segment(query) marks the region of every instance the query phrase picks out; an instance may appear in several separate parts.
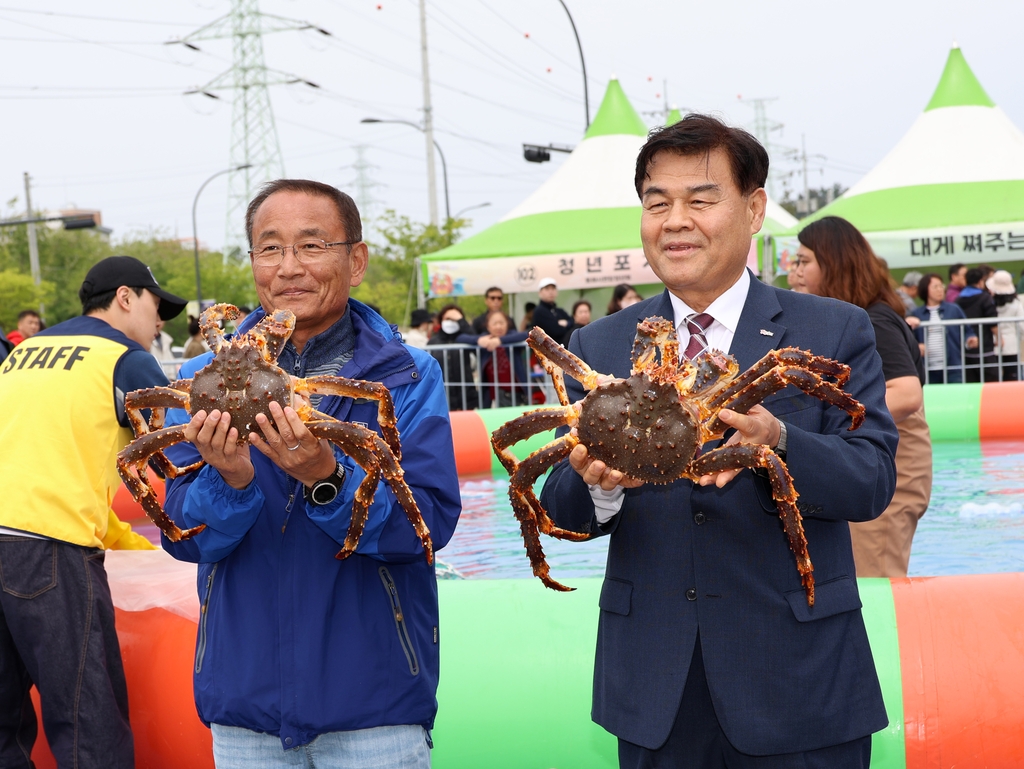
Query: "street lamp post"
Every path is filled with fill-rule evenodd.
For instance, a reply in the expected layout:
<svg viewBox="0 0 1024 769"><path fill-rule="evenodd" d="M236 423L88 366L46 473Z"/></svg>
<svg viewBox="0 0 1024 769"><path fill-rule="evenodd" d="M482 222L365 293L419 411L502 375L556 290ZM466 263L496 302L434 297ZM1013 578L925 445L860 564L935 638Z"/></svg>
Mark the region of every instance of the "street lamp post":
<svg viewBox="0 0 1024 769"><path fill-rule="evenodd" d="M198 200L201 193L206 186L214 179L225 174L244 169L251 168L252 164L246 164L225 169L214 174L204 181L197 192L194 199L192 210L193 240L194 246L194 259L197 297L198 311L202 311L202 298L199 255L196 216Z"/></svg>
<svg viewBox="0 0 1024 769"><path fill-rule="evenodd" d="M569 18L577 44L580 56L583 77L586 120L586 127L588 130L590 126L589 111L589 104L588 85L584 57L582 47L576 27L572 16L568 8L563 0L558 0Z"/></svg>
<svg viewBox="0 0 1024 769"><path fill-rule="evenodd" d="M451 219L449 196L446 162L443 152L440 146L434 138L433 143L441 159L442 165L445 196L446 218ZM414 122L397 119L388 119L364 118L360 122L366 124L384 123L399 124L410 126L421 132L425 132L425 128Z"/></svg>
<svg viewBox="0 0 1024 769"><path fill-rule="evenodd" d="M462 214L472 210L490 206L492 204L489 202L485 202L479 204L473 205L462 209L455 214L453 218L458 219Z"/></svg>

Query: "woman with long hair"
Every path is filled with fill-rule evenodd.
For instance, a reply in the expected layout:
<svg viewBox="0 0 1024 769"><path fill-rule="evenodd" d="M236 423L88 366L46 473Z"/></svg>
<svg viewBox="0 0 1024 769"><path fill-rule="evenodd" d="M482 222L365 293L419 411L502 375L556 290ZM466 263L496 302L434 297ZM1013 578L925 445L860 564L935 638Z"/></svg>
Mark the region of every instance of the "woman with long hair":
<svg viewBox="0 0 1024 769"><path fill-rule="evenodd" d="M610 315L624 308L643 300L643 298L630 284L622 283L615 286L613 293L607 308L606 314Z"/></svg>
<svg viewBox="0 0 1024 769"><path fill-rule="evenodd" d="M906 577L914 532L929 503L932 480L932 462L930 436L923 409L924 366L919 346L905 320L905 307L897 294L886 266L874 253L863 235L846 220L831 215L815 221L800 231L797 272L808 293L835 298L865 308L872 322L886 383L886 403L899 431L900 440L896 456L897 488L891 503L879 518L869 522L850 524L857 577Z"/></svg>

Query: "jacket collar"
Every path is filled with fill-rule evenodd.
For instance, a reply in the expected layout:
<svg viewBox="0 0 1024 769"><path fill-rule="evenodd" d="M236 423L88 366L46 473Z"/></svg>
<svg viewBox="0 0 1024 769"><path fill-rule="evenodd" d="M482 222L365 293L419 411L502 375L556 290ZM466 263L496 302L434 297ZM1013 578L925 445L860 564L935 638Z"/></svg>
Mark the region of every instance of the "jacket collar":
<svg viewBox="0 0 1024 769"><path fill-rule="evenodd" d="M348 305L355 334L354 357L338 374L347 377L381 382L390 388L418 378L410 375L418 368L394 327L367 306L357 300L349 298ZM249 315L239 329L239 333L246 333L266 315L261 306Z"/></svg>

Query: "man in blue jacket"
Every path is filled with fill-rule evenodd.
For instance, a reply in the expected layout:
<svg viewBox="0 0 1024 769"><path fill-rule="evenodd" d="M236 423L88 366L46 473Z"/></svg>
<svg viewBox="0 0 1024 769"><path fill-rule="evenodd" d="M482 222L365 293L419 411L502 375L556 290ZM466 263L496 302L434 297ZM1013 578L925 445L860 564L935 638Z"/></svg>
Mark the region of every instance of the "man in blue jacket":
<svg viewBox="0 0 1024 769"><path fill-rule="evenodd" d="M667 291L581 328L572 337L568 348L600 373L626 377L638 321L656 315L676 320L680 350L693 357L706 347L730 351L744 371L774 348L796 346L850 365L851 373L845 389L866 407L865 423L852 432L848 414L791 386L770 396L746 415L724 410L720 418L737 431L728 440L769 446L786 460L796 487L816 583L814 605L809 606L766 479L745 469L664 485L642 484L590 457L582 443L548 476L541 499L559 526L583 532L610 533L607 570L602 588L592 718L618 737L620 767L691 769L868 768L872 734L888 723L862 617L847 520L871 520L883 512L894 492L897 433L884 401L885 385L870 320L864 310L842 302L778 289L758 282L745 267L750 240L763 224L768 155L754 137L708 116L691 115L651 135L637 160L636 187L642 204L641 237L647 259ZM571 399L585 395L579 383L566 379Z"/></svg>
<svg viewBox="0 0 1024 769"><path fill-rule="evenodd" d="M190 540L162 545L178 559L199 562L198 587L202 606L194 668L195 697L200 717L211 726L218 769L289 766L428 767L438 679L438 615L436 579L416 534L387 484L380 484L355 556L339 562L335 557L348 532L354 495L366 473L339 449L312 436L292 409L274 405L248 446L238 446L228 414L197 412L184 430L189 441L168 452L179 467L202 457L208 466L169 483L166 510L181 528L204 524L208 528ZM266 185L248 207L246 221L255 286L262 307L247 318L243 333L271 310L288 309L296 314L296 328L277 364L297 377L331 374L383 383L392 393L403 452L401 465L438 550L449 541L461 509L447 406L438 365L428 354L403 344L400 335L377 314L348 295L362 281L369 257L353 199L330 186L311 181L279 180ZM314 407L338 419L377 429L377 402L314 395ZM185 364L181 376L186 379L209 362L209 353ZM188 421L186 413L168 414L168 423Z"/></svg>

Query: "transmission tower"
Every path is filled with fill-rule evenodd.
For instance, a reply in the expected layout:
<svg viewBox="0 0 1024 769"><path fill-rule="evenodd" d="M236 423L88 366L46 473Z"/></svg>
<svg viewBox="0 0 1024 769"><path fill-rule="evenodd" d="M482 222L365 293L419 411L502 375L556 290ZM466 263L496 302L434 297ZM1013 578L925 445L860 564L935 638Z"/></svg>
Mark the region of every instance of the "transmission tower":
<svg viewBox="0 0 1024 769"><path fill-rule="evenodd" d="M301 83L313 88L320 88L315 83L291 74L266 68L261 35L272 32L310 29L330 37L330 32L306 22L260 13L257 0L231 0L231 9L228 14L174 42L182 44L193 50L200 50L195 43L202 40L232 38L233 66L204 85L186 92L218 99L217 91L233 91L228 197L226 217L225 258L232 253L237 255L245 250L244 210L259 184L284 176L284 167L268 87L274 85Z"/></svg>
<svg viewBox="0 0 1024 769"><path fill-rule="evenodd" d="M769 165L769 173L767 183L769 197L776 199L775 183L779 175L778 163L784 159L789 159L796 156L796 150L776 143L772 141L771 134L775 132L781 132L784 127L783 123L769 119L766 110L766 105L771 102L777 100L777 97L767 98L752 98L746 99L739 97L740 102L752 105L754 112L754 119L751 129L754 135L768 152L773 162Z"/></svg>
<svg viewBox="0 0 1024 769"><path fill-rule="evenodd" d="M355 145L356 161L351 167L356 171L356 178L348 183L355 188L355 199L359 208L364 227L374 218L377 205L380 201L373 196L373 189L385 186L371 179L370 171L379 167L369 162L366 157L367 145Z"/></svg>

